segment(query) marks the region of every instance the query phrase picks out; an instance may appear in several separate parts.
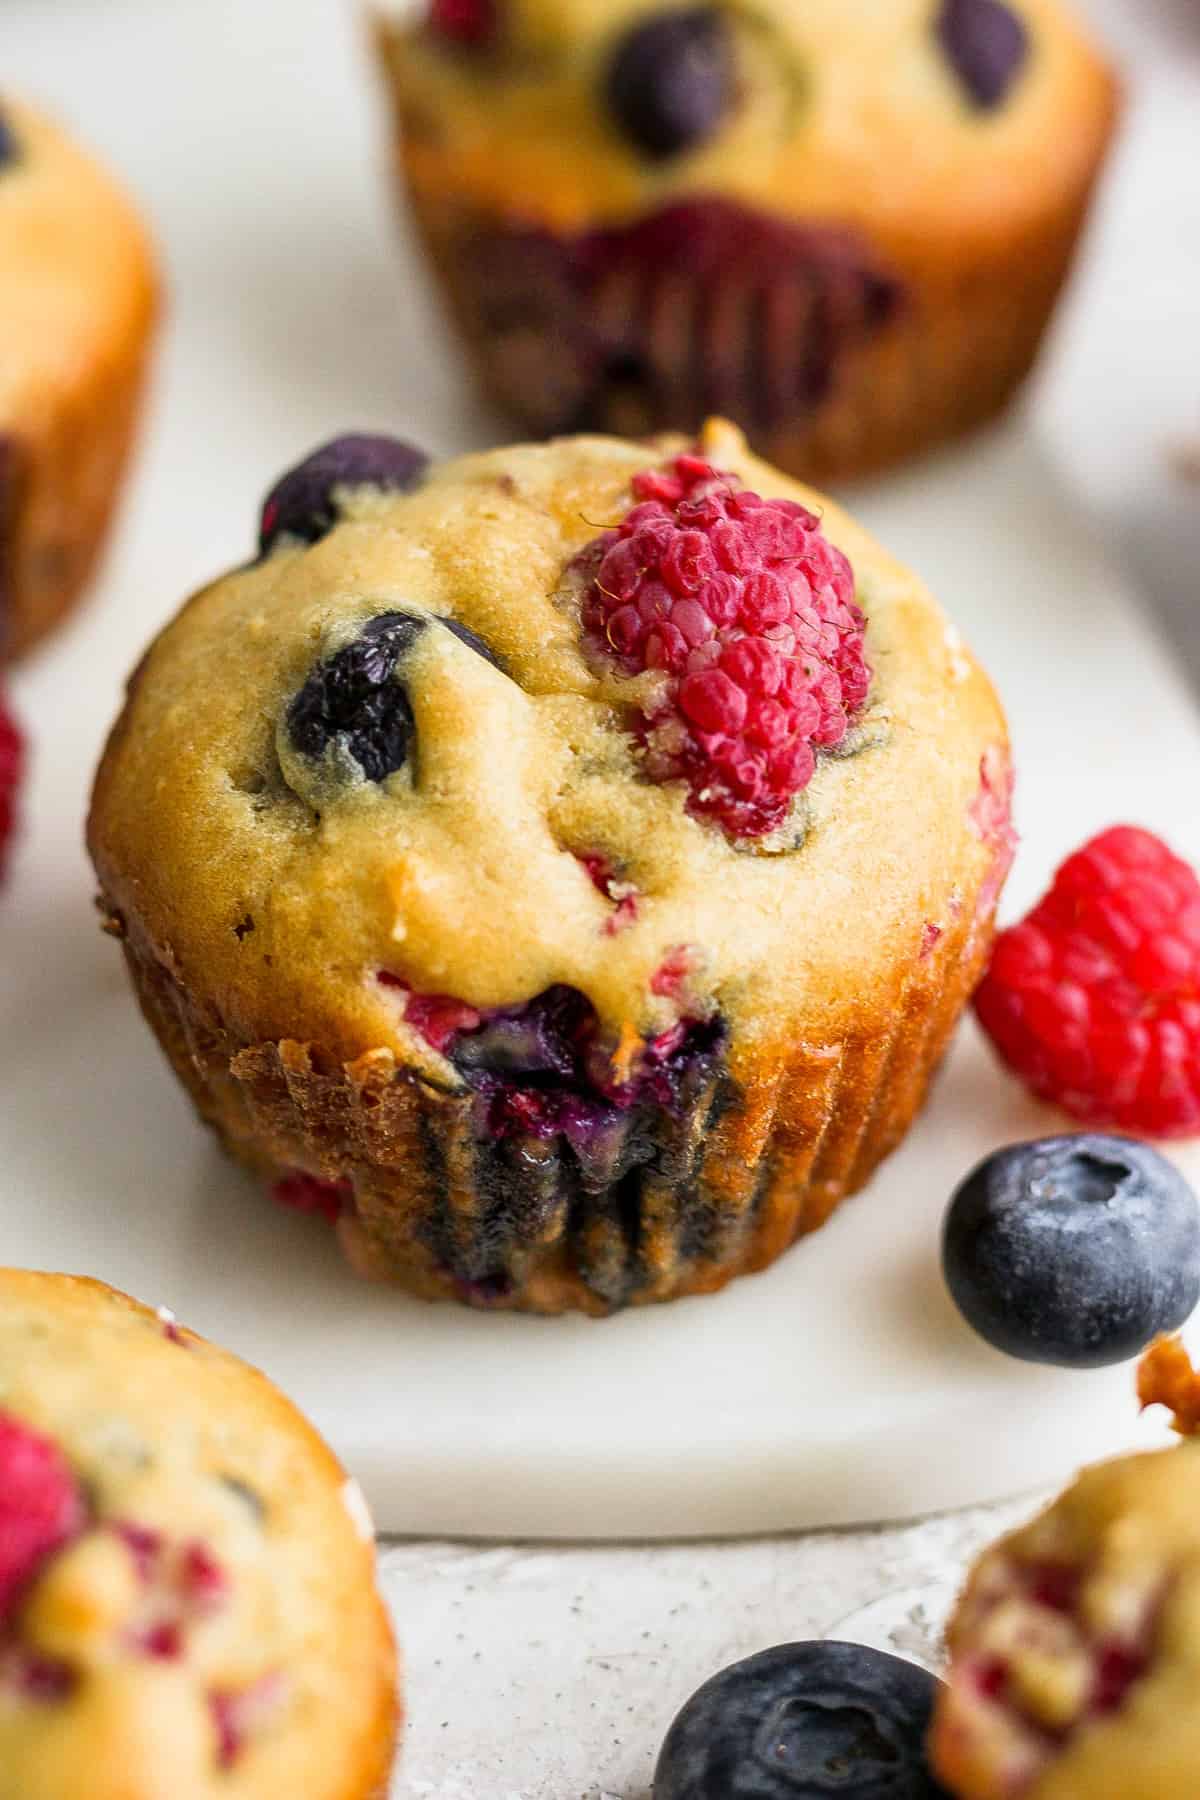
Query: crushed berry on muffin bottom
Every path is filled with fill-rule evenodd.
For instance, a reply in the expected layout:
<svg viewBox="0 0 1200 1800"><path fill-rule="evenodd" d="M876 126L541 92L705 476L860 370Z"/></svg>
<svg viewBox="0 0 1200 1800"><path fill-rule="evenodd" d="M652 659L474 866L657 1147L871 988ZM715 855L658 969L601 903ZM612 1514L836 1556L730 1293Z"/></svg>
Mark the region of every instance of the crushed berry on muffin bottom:
<svg viewBox="0 0 1200 1800"><path fill-rule="evenodd" d="M673 204L628 226L597 230L572 239L534 228L481 226L461 246L465 296L474 307L495 384L514 408L541 432L593 429L647 430L668 418L681 429L694 429L712 412L727 412L752 430L767 431L816 410L833 390L843 361L888 328L902 304L902 288L852 227L792 224L713 197Z"/></svg>

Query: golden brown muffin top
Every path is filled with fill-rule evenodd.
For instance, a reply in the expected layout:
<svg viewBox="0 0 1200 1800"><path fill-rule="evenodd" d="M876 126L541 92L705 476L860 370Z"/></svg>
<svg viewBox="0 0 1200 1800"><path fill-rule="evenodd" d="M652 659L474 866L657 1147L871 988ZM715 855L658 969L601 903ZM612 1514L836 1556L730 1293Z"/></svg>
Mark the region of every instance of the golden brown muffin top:
<svg viewBox="0 0 1200 1800"><path fill-rule="evenodd" d="M952 240L966 261L1034 211L1054 209L1095 163L1112 119L1113 78L1060 0L743 0L704 7L663 6L663 0L457 0L492 13L495 27L485 43L460 43L421 19L382 24L385 53L406 112L409 174L431 190L565 231L699 195L719 195L791 217L862 225L900 256L915 247ZM702 136L674 154L648 155L621 125L607 96L614 62L632 32L653 20L703 12L716 17L728 47L727 100Z"/></svg>
<svg viewBox="0 0 1200 1800"><path fill-rule="evenodd" d="M6 137L11 138L12 155L0 163L0 344L0 429L19 426L28 413L79 380L79 371L107 363L117 345L143 330L156 302L153 263L145 232L131 205L108 175L40 113L4 97L2 103Z"/></svg>
<svg viewBox="0 0 1200 1800"><path fill-rule="evenodd" d="M301 1038L346 1058L385 1049L447 1082L453 1071L406 1022L404 987L486 1008L519 1004L560 983L592 1001L611 1048L718 1010L743 1037L835 1033L867 1006L886 1008L895 979L921 954L924 928L950 919L995 856L979 823L984 759L1005 746L1004 723L991 688L926 590L841 512L754 459L734 428L715 422L703 432L702 453L764 496L788 496L823 510L824 534L853 564L874 679L846 756L824 756L778 844L739 842L688 810L682 782L649 780L629 715L655 683L589 657L581 634L578 553L631 507L630 480L681 446L590 437L496 450L435 465L414 493L344 492L339 524L311 548L291 540L197 595L154 644L135 677L98 777L89 837L108 903L196 993L247 1039ZM313 670L389 611L429 620L399 670L413 717L413 756L385 781L298 754L286 716ZM632 918L588 874L598 856L637 897ZM437 621L469 627L496 658L496 664ZM682 951L688 972L680 984L655 978Z"/></svg>
<svg viewBox="0 0 1200 1800"><path fill-rule="evenodd" d="M15 1591L0 1560L0 1800L273 1800L302 1793L308 1800L369 1800L384 1782L395 1721L394 1652L374 1576L374 1548L362 1498L320 1439L265 1377L199 1337L96 1281L0 1270L0 1437L9 1447L8 1492L0 1492L0 1520L19 1486L27 1518L7 1519L6 1553L39 1508L47 1545Z"/></svg>

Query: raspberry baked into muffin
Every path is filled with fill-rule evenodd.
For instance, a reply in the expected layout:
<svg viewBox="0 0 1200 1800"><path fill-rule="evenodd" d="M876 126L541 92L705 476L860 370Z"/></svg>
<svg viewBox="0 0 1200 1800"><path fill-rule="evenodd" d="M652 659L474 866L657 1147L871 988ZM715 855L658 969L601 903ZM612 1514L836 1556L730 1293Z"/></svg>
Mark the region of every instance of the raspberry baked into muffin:
<svg viewBox="0 0 1200 1800"><path fill-rule="evenodd" d="M931 1742L935 1770L961 1800L1192 1800L1200 1789L1200 1724L1195 1703L1200 1680L1200 1446L1193 1438L1200 1419L1200 1386L1179 1343L1164 1339L1146 1353L1138 1388L1144 1404L1163 1403L1177 1413L1177 1429L1193 1439L1176 1449L1126 1457L1088 1468L1044 1514L989 1549L975 1567L949 1629L950 1667L937 1707Z"/></svg>
<svg viewBox="0 0 1200 1800"><path fill-rule="evenodd" d="M137 671L97 776L89 836L110 931L120 937L144 1011L199 1109L236 1156L283 1183L280 1198L330 1214L354 1263L423 1295L534 1309L599 1311L709 1288L769 1262L862 1182L905 1132L982 964L1011 845L1006 727L991 688L928 594L855 525L751 456L734 428L714 422L694 444L585 438L497 450L430 467L409 447L367 437L334 442L286 476L266 502L260 559L197 596L159 638Z"/></svg>
<svg viewBox="0 0 1200 1800"><path fill-rule="evenodd" d="M156 279L151 249L136 213L108 176L46 120L24 106L0 96L0 421L0 656L18 656L53 625L78 598L95 568L114 510L137 424L157 307Z"/></svg>
<svg viewBox="0 0 1200 1800"><path fill-rule="evenodd" d="M263 1376L175 1323L95 1281L0 1270L0 1800L281 1800L383 1800L396 1727L395 1658L387 1619L376 1589L371 1528L361 1496L313 1430Z"/></svg>
<svg viewBox="0 0 1200 1800"><path fill-rule="evenodd" d="M843 477L892 462L995 414L1029 370L1067 271L1118 110L1114 78L1059 0L773 0L675 4L658 0L433 0L415 22L408 7L382 16L378 31L397 122L400 181L486 389L532 431L694 429L709 410L730 414L771 461L803 478Z"/></svg>

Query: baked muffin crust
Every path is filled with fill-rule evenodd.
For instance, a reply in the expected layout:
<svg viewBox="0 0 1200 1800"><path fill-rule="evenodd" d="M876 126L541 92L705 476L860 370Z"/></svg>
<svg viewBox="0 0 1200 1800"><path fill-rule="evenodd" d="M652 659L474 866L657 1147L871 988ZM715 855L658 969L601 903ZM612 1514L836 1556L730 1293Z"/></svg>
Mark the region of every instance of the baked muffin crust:
<svg viewBox="0 0 1200 1800"><path fill-rule="evenodd" d="M0 1607L0 1797L10 1800L197 1800L219 1795L254 1800L300 1792L314 1800L382 1800L396 1724L395 1663L389 1625L375 1587L373 1543L361 1496L313 1430L263 1376L175 1323L92 1280L0 1270L0 1417L56 1447L77 1483L83 1511L67 1541L31 1567L11 1606Z"/></svg>

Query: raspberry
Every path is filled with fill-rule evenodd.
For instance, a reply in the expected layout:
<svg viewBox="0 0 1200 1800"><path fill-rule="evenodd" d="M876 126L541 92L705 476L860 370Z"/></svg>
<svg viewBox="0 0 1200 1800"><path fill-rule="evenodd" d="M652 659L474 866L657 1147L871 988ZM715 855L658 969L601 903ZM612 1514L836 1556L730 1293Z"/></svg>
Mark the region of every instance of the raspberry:
<svg viewBox="0 0 1200 1800"><path fill-rule="evenodd" d="M0 878L5 873L10 842L17 823L16 799L23 777L25 757L23 738L8 709L2 694L0 694Z"/></svg>
<svg viewBox="0 0 1200 1800"><path fill-rule="evenodd" d="M43 1561L84 1528L85 1513L82 1495L73 1474L56 1446L7 1413L0 1411L0 1624L9 1616L22 1589L36 1574Z"/></svg>
<svg viewBox="0 0 1200 1800"><path fill-rule="evenodd" d="M308 1214L320 1214L331 1224L337 1224L347 1201L352 1198L352 1186L347 1180L325 1181L296 1168L277 1180L271 1190L277 1203L290 1210Z"/></svg>
<svg viewBox="0 0 1200 1800"><path fill-rule="evenodd" d="M1149 832L1119 825L1095 837L1061 866L1048 893L1024 921L1000 935L975 1002L978 1016L1002 1057L1039 1094L1083 1121L1166 1138L1200 1132L1200 884L1194 871Z"/></svg>
<svg viewBox="0 0 1200 1800"><path fill-rule="evenodd" d="M496 35L498 20L495 0L431 0L428 17L430 28L439 35L467 48L479 48L489 43Z"/></svg>
<svg viewBox="0 0 1200 1800"><path fill-rule="evenodd" d="M649 775L659 781L683 779L690 787L689 812L717 820L734 838L760 837L783 824L795 795L813 778L817 750L838 746L866 696L871 675L864 653L865 618L855 602L854 576L846 557L825 539L817 516L789 499L764 499L697 456L684 454L665 470L649 470L633 478L634 506L617 529L606 532L583 553L589 577L581 615L589 646L631 675L659 669L665 678L659 695L637 720Z"/></svg>

